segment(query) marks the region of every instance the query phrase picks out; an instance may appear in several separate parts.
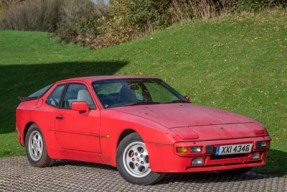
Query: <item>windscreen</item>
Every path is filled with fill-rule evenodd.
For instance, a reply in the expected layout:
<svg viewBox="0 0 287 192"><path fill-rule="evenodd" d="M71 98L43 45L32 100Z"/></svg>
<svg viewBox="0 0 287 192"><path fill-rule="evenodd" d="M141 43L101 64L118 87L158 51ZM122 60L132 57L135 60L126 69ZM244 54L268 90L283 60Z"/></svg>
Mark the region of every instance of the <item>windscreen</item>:
<svg viewBox="0 0 287 192"><path fill-rule="evenodd" d="M106 108L126 106L137 105L165 104L171 103L175 103L188 102L185 98L168 85L162 81L158 79L121 79L119 80L107 80L97 81L93 83L94 90L102 104Z"/></svg>

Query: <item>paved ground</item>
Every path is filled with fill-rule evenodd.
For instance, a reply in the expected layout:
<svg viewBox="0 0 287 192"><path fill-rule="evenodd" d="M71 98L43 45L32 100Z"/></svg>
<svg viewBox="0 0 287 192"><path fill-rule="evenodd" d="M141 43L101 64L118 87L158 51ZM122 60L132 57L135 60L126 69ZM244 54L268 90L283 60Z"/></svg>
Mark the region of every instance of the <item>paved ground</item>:
<svg viewBox="0 0 287 192"><path fill-rule="evenodd" d="M215 172L209 173L199 173L170 175L157 185L149 186L143 186L133 185L126 182L121 178L116 169L108 166L84 163L70 162L63 161L57 162L55 166L47 168L35 168L29 165L25 157L11 157L7 158L0 158L0 191L19 191L23 192L28 191L57 191L61 192L66 191L133 191L131 192L140 191L153 191L157 192L162 191L166 192L171 191L183 192L190 191L200 192L204 191L213 192L239 192L243 191L270 192L287 192L287 178L285 178L251 172L241 176L223 176Z"/></svg>

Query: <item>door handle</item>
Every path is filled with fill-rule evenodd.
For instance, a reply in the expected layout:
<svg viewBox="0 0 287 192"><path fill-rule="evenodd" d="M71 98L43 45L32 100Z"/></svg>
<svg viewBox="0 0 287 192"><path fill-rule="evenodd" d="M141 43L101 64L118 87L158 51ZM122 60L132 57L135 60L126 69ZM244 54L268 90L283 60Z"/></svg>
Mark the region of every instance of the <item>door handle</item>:
<svg viewBox="0 0 287 192"><path fill-rule="evenodd" d="M56 116L56 119L59 120L65 119L64 118L64 117L60 115Z"/></svg>

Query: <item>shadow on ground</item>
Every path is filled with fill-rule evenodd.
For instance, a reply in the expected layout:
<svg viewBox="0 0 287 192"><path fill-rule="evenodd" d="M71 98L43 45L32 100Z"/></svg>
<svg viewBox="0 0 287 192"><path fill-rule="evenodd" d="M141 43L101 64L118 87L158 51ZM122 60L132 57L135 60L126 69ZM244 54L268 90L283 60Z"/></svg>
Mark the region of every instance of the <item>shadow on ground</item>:
<svg viewBox="0 0 287 192"><path fill-rule="evenodd" d="M279 150L270 149L267 165L259 169L255 168L246 174L238 175L224 175L217 172L213 172L191 173L167 174L164 179L159 183L163 184L167 184L166 183L178 181L179 182L198 182L196 183L204 182L208 183L209 182L219 182L234 181L255 180L265 178L279 177L287 175L287 170L282 170L282 163L286 162L287 154L286 152L278 151ZM58 161L52 166L79 166L95 168L99 169L112 170L117 171L117 169L111 166L92 163L79 162L73 161ZM282 161L277 159L281 159L276 156L281 156ZM269 160L273 158L272 162Z"/></svg>
<svg viewBox="0 0 287 192"><path fill-rule="evenodd" d="M287 152L282 151L274 149L270 149L268 153L267 160L267 164L264 166L256 169L256 171L261 172L266 172L280 176L287 176L287 169L284 168L287 166L283 166L286 164L287 160Z"/></svg>
<svg viewBox="0 0 287 192"><path fill-rule="evenodd" d="M54 167L40 168L32 167L27 161L26 157L9 157L7 158L0 158L0 181L1 179L0 186L3 191L20 191L24 189L28 191L115 191L155 191L159 192L174 191L208 191L212 192L235 191L286 191L286 178L278 177L273 175L251 172L238 176L228 176L220 174L216 172L200 173L174 174L170 174L157 184L148 186L134 185L127 182L120 176L116 169L103 165L85 163L60 161Z"/></svg>
<svg viewBox="0 0 287 192"><path fill-rule="evenodd" d="M156 185L166 184L175 182L192 183L201 183L222 182L242 181L251 180L256 180L260 179L277 177L277 175L268 174L255 171L254 172L253 170L249 172L241 175L227 175L221 174L218 172L209 172L187 173L179 173L165 174L165 177ZM113 171L117 172L117 169L113 167L106 165L102 165L98 164L81 162L71 161L58 161L52 166L61 168L63 166L68 166L85 167L97 169Z"/></svg>
<svg viewBox="0 0 287 192"><path fill-rule="evenodd" d="M0 130L0 134L14 132L15 130L15 109L19 103L17 97L21 95L22 96L26 96L53 82L67 78L83 76L108 75L112 75L114 74L123 67L129 63L125 61L99 61L95 62L81 61L78 62L54 63L49 64L17 65L0 65L0 108L0 123L1 121Z"/></svg>

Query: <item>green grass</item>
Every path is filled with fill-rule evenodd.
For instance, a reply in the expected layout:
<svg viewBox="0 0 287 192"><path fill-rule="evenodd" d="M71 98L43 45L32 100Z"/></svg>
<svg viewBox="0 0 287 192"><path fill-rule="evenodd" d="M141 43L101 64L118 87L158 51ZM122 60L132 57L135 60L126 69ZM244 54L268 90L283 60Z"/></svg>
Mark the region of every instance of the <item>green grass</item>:
<svg viewBox="0 0 287 192"><path fill-rule="evenodd" d="M24 32L4 31L0 32L0 126L0 156L19 155L25 154L23 150L17 143L15 131L14 118L15 109L18 103L17 95L26 95L54 81L68 77L88 75L113 74L140 75L148 75L160 77L185 95L189 95L193 103L215 107L243 114L256 119L265 124L273 140L268 159L268 165L260 170L287 175L287 146L286 142L287 130L287 14L281 11L269 12L265 12L253 16L225 17L207 21L194 21L176 25L143 38L134 41L109 48L97 50L91 50L74 45L59 44L52 39L49 34L36 32Z"/></svg>

